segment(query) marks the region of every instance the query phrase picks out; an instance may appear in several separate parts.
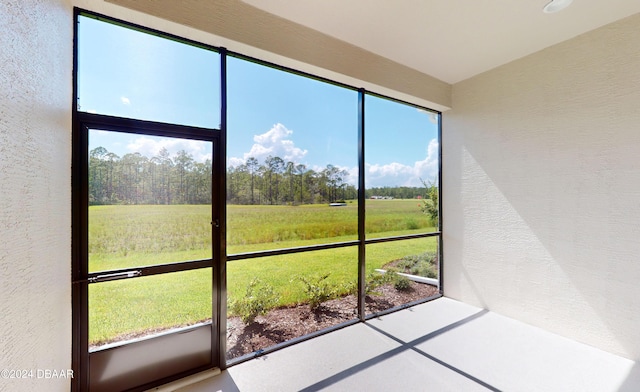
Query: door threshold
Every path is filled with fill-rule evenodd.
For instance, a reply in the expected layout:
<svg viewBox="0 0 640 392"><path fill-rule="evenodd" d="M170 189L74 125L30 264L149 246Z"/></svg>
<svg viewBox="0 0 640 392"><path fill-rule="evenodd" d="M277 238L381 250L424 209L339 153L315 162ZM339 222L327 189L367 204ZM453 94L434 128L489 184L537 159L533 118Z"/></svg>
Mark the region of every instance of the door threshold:
<svg viewBox="0 0 640 392"><path fill-rule="evenodd" d="M148 390L147 392L171 392L176 391L187 386L197 383L206 379L214 377L220 374L221 370L218 368L214 368L204 371L200 372L190 376L185 377L167 384L162 385Z"/></svg>

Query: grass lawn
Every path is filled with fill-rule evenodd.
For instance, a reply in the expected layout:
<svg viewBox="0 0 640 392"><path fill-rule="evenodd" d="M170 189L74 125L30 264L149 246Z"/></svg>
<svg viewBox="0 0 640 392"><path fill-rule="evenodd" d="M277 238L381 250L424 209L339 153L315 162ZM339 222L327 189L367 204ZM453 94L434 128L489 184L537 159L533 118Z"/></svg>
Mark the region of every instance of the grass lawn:
<svg viewBox="0 0 640 392"><path fill-rule="evenodd" d="M211 257L211 207L197 205L176 206L92 206L89 211L90 271L96 271L182 261ZM118 336L125 338L129 333L191 324L211 317L211 268L90 285L90 340L92 344L106 341ZM290 206L228 206L228 254L350 240L357 239L357 204L353 202L344 207L329 207L325 205ZM317 276L330 273L328 282L345 291L347 285L355 283L357 276L357 247L343 248L228 262L228 299L243 295L247 284L256 277L271 285L280 296L280 305L305 302L303 286L296 276ZM367 237L374 237L433 231L428 218L419 211L416 200L367 200ZM372 271L390 261L409 255L436 250L436 237L368 245L366 249L367 270Z"/></svg>

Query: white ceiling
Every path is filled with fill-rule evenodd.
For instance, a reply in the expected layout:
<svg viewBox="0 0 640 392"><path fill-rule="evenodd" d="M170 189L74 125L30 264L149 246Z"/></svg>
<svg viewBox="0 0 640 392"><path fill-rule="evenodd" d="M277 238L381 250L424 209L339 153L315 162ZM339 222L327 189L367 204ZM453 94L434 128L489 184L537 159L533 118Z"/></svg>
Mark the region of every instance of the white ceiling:
<svg viewBox="0 0 640 392"><path fill-rule="evenodd" d="M247 4L318 31L410 67L448 83L455 83L630 15L640 12L640 0L575 0L567 9L555 14L544 14L542 9L548 0L266 0L244 0Z"/></svg>

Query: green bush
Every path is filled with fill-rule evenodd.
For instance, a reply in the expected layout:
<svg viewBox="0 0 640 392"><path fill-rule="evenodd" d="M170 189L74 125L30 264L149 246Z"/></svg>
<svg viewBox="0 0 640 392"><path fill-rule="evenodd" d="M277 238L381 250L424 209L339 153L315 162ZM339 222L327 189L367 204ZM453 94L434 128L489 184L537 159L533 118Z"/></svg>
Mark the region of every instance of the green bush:
<svg viewBox="0 0 640 392"><path fill-rule="evenodd" d="M396 278L394 284L394 288L399 291L408 291L411 287L411 280L407 277L395 274Z"/></svg>
<svg viewBox="0 0 640 392"><path fill-rule="evenodd" d="M389 284L393 285L395 289L400 291L407 290L411 288L411 280L404 276L398 274L398 269L394 268L389 268L384 275L385 276L384 280L385 284Z"/></svg>
<svg viewBox="0 0 640 392"><path fill-rule="evenodd" d="M425 187L425 196L422 200L422 204L419 209L426 215L428 215L431 219L432 224L437 227L439 218L439 191L436 182L426 182L422 180L423 184Z"/></svg>
<svg viewBox="0 0 640 392"><path fill-rule="evenodd" d="M386 273L372 272L367 275L365 286L365 295L381 295L381 293L376 290L381 286L392 283L393 278L392 274Z"/></svg>
<svg viewBox="0 0 640 392"><path fill-rule="evenodd" d="M382 274L376 272L368 273L365 285L365 295L380 295L381 293L375 290L382 285L383 278Z"/></svg>
<svg viewBox="0 0 640 392"><path fill-rule="evenodd" d="M402 271L414 275L432 278L437 278L438 275L437 270L437 252L426 252L421 254L406 256L398 262L397 267Z"/></svg>
<svg viewBox="0 0 640 392"><path fill-rule="evenodd" d="M229 306L232 313L239 315L246 325L253 323L258 315L263 315L276 306L280 298L274 291L272 286L265 284L255 277L247 287L246 292L244 297L231 301Z"/></svg>
<svg viewBox="0 0 640 392"><path fill-rule="evenodd" d="M340 285L341 288L338 294L339 295L357 295L358 291L358 284L357 279L356 281L352 281L346 282Z"/></svg>
<svg viewBox="0 0 640 392"><path fill-rule="evenodd" d="M302 276L298 276L296 279L304 284L304 291L309 300L309 306L311 310L315 310L325 301L335 298L337 294L337 290L326 281L330 274L326 274L324 275L308 277Z"/></svg>
<svg viewBox="0 0 640 392"><path fill-rule="evenodd" d="M397 274L398 270L394 268L390 268L384 273L379 273L375 272L368 275L366 280L365 291L365 295L378 295L382 294L376 291L378 287L385 285L393 285L395 289L400 291L409 290L411 287L411 280L404 276Z"/></svg>
<svg viewBox="0 0 640 392"><path fill-rule="evenodd" d="M436 271L434 266L426 264L421 264L411 268L410 273L413 275L421 276L429 278L437 278L437 271Z"/></svg>

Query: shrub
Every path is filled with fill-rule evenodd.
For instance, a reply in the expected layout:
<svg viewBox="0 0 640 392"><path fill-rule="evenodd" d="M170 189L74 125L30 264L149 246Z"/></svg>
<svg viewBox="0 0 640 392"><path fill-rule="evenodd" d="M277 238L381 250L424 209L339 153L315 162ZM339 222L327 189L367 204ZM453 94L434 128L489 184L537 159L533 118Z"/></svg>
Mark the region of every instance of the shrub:
<svg viewBox="0 0 640 392"><path fill-rule="evenodd" d="M399 291L408 291L411 287L411 280L407 277L396 274L395 273L396 279L395 277L394 288Z"/></svg>
<svg viewBox="0 0 640 392"><path fill-rule="evenodd" d="M381 293L376 291L377 288L382 285L381 280L382 282L383 275L376 272L368 274L366 279L365 286L365 295L381 295Z"/></svg>
<svg viewBox="0 0 640 392"><path fill-rule="evenodd" d="M337 293L336 289L331 286L326 280L330 274L326 274L319 276L315 276L308 278L304 276L298 276L297 279L304 284L304 291L309 299L309 306L311 310L315 310L324 302L335 297Z"/></svg>
<svg viewBox="0 0 640 392"><path fill-rule="evenodd" d="M421 276L429 278L437 278L437 271L436 271L434 266L433 265L421 263L422 264L417 265L410 269L410 273L413 275Z"/></svg>
<svg viewBox="0 0 640 392"><path fill-rule="evenodd" d="M437 278L437 254L434 252L426 252L421 254L406 256L398 262L397 266L400 270L414 275L432 278Z"/></svg>
<svg viewBox="0 0 640 392"><path fill-rule="evenodd" d="M422 212L430 217L431 221L434 226L438 226L439 212L439 191L436 182L425 182L423 179L422 181L425 188L425 196L422 200L423 202L420 208Z"/></svg>
<svg viewBox="0 0 640 392"><path fill-rule="evenodd" d="M258 315L263 315L276 306L279 300L279 295L275 294L273 289L270 285L262 283L259 279L254 278L247 287L245 296L239 299L234 300L230 302L230 310L241 317L242 321L247 325L253 323Z"/></svg>
<svg viewBox="0 0 640 392"><path fill-rule="evenodd" d="M398 270L395 268L389 268L384 275L385 276L384 280L385 284L392 284L396 290L402 291L407 290L411 288L411 280L404 276L398 274Z"/></svg>
<svg viewBox="0 0 640 392"><path fill-rule="evenodd" d="M381 295L381 292L376 291L378 287L388 284L392 284L394 279L395 273L390 273L388 270L387 273L383 273L373 272L368 274L365 285L365 295Z"/></svg>
<svg viewBox="0 0 640 392"><path fill-rule="evenodd" d="M357 295L358 291L358 284L357 280L355 281L351 281L344 283L340 286L341 288L338 294L341 295Z"/></svg>

